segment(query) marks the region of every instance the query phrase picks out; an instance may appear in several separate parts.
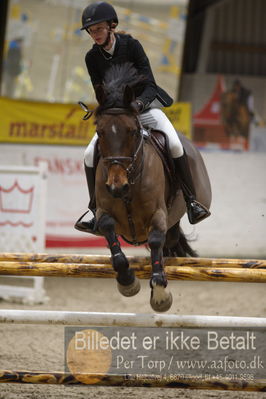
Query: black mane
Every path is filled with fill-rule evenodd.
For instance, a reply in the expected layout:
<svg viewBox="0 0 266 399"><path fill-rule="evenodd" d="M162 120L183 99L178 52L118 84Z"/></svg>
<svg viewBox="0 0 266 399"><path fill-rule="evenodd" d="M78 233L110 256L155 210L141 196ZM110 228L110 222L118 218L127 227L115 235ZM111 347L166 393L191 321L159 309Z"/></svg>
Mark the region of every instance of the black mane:
<svg viewBox="0 0 266 399"><path fill-rule="evenodd" d="M143 77L139 75L136 69L132 63L127 62L122 64L115 64L110 67L107 71L104 78L103 85L106 96L103 108L119 107L123 107L123 99L125 87L128 86L134 89L143 81Z"/></svg>

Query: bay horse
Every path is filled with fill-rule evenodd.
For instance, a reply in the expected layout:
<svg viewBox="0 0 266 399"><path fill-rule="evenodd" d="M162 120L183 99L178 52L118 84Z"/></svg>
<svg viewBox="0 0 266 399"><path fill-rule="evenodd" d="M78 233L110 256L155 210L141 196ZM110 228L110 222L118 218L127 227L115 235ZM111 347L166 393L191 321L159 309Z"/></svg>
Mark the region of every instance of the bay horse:
<svg viewBox="0 0 266 399"><path fill-rule="evenodd" d="M137 71L130 65L113 65L107 72L103 85L98 86L96 90L96 97L99 104L95 112L95 120L100 156L96 171L95 193L96 197L96 224L98 232L106 238L110 249L113 268L117 273L118 290L125 296L133 296L140 290L140 284L121 249L118 236L122 236L127 241L135 245L147 242L151 253L151 264L152 268L150 281L151 293L150 304L154 311L161 312L167 311L172 305L172 295L167 289L167 280L163 264L163 256L196 256L179 225L181 217L186 213L186 205L181 191L178 187L173 198L169 203L169 198L171 189L169 180L166 176L163 163L160 157L151 143L150 134L145 137L137 111L131 106L134 99L134 92L133 88L138 82ZM209 178L202 158L199 152L189 140L180 134L181 140L188 157L192 175L194 180L197 200L209 209L211 201L211 190Z"/></svg>
<svg viewBox="0 0 266 399"><path fill-rule="evenodd" d="M220 101L221 117L226 133L230 139L240 139L245 141L245 146L248 145L251 116L247 106L243 103L238 101L238 94L232 90L222 93Z"/></svg>

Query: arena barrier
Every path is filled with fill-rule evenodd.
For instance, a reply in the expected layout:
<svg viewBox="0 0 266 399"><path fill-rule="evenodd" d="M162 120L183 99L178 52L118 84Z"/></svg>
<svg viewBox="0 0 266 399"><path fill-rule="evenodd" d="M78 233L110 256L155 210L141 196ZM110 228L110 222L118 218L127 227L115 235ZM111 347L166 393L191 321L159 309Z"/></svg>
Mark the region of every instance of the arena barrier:
<svg viewBox="0 0 266 399"><path fill-rule="evenodd" d="M123 326L146 327L164 327L168 328L173 327L191 328L222 327L246 327L250 328L261 327L266 327L266 318L247 317L213 316L188 315L154 314L116 313L92 312L39 311L25 310L9 310L0 310L0 323L23 324L47 324L99 326ZM213 378L186 378L176 375L167 376L157 375L139 375L128 374L124 375L112 374L94 374L82 373L82 380L87 382L82 382L78 377L70 373L64 372L59 372L0 370L0 383L47 384L74 385L140 387L149 387L193 389L218 390L266 391L266 379L247 380L249 381L238 379L230 380L227 378L221 378L217 379Z"/></svg>
<svg viewBox="0 0 266 399"><path fill-rule="evenodd" d="M155 314L113 313L89 312L43 311L1 309L0 314L0 323L23 324L78 325L107 326L162 327L181 327L185 328L224 327L266 327L266 318L246 317L215 316ZM111 267L109 256L50 255L44 254L6 254L0 254L0 275L11 275L77 277L99 277L103 278L116 276ZM166 258L165 267L168 278L174 280L201 280L224 281L266 282L266 260L215 259L193 258ZM81 374L86 380L86 385L103 386L148 387L225 390L266 391L266 379L246 380L229 380L225 378L214 379L201 378L203 379L183 378L177 375L166 376L158 375L118 375L88 374ZM55 372L0 370L0 383L56 384L73 385L81 385L84 384L71 373ZM150 257L128 257L130 266L134 268L138 277L143 278L150 278Z"/></svg>
<svg viewBox="0 0 266 399"><path fill-rule="evenodd" d="M109 327L114 326L137 327L159 327L170 328L174 327L179 328L225 328L236 327L240 328L249 327L251 328L262 327L266 328L266 318L254 317L217 316L195 315L152 314L118 313L94 312L82 312L27 310L0 309L0 323L20 324L65 325L102 326Z"/></svg>
<svg viewBox="0 0 266 399"><path fill-rule="evenodd" d="M0 370L0 383L46 384L75 385L102 386L114 387L119 386L127 387L158 388L163 388L215 390L246 391L266 392L266 379L253 381L235 380L231 381L225 378L215 379L204 379L180 378L175 375L170 377L166 377L159 375L116 375L112 374L108 375L96 374L82 374L83 378L86 378L87 383L85 384L77 380L73 374L61 372L42 372L18 371Z"/></svg>
<svg viewBox="0 0 266 399"><path fill-rule="evenodd" d="M21 276L65 277L108 278L114 278L116 275L111 265L110 256L90 255L83 256L75 255L22 254L11 254L8 253L0 255L0 275ZM215 259L201 258L165 258L165 270L168 280L175 280L214 281L237 282L255 282L266 283L266 260ZM151 274L150 258L129 256L128 259L130 266L136 271L136 276L142 279L149 279Z"/></svg>

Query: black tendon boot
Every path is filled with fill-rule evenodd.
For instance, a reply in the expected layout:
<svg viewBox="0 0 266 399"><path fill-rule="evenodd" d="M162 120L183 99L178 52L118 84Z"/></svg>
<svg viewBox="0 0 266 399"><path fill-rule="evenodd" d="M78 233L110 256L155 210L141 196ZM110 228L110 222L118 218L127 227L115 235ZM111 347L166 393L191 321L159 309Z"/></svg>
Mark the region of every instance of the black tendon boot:
<svg viewBox="0 0 266 399"><path fill-rule="evenodd" d="M175 175L179 181L187 207L187 212L189 221L191 224L195 224L201 221L209 216L210 214L209 210L203 205L196 200L196 195L192 177L186 153L184 152L183 156L177 158L173 158L174 165L175 169Z"/></svg>
<svg viewBox="0 0 266 399"><path fill-rule="evenodd" d="M89 167L84 164L87 183L90 197L89 208L89 210L84 213L77 221L74 226L77 230L97 235L98 233L95 229L95 217L93 216L92 218L87 220L88 219L84 218L89 212L91 210L95 216L96 209L95 192L95 170L93 167Z"/></svg>

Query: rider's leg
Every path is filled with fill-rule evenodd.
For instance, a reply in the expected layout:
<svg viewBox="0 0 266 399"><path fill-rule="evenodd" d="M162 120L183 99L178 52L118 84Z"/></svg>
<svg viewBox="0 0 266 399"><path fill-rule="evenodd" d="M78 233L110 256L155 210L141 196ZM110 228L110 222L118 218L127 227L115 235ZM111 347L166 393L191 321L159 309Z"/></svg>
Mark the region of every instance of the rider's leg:
<svg viewBox="0 0 266 399"><path fill-rule="evenodd" d="M90 197L89 208L95 215L96 208L95 193L95 170L93 162L95 145L97 140L97 135L94 136L85 151L84 158L84 162L85 172L89 193ZM95 218L88 219L87 215L90 211L86 211L78 220L75 224L76 229L81 231L90 233L95 234Z"/></svg>
<svg viewBox="0 0 266 399"><path fill-rule="evenodd" d="M156 129L161 130L167 134L171 153L175 169L175 174L179 181L187 207L188 218L191 224L196 224L210 215L209 211L201 204L196 199L196 193L187 157L179 138L173 126L167 117L161 109L154 108L140 115L141 122L145 125Z"/></svg>

